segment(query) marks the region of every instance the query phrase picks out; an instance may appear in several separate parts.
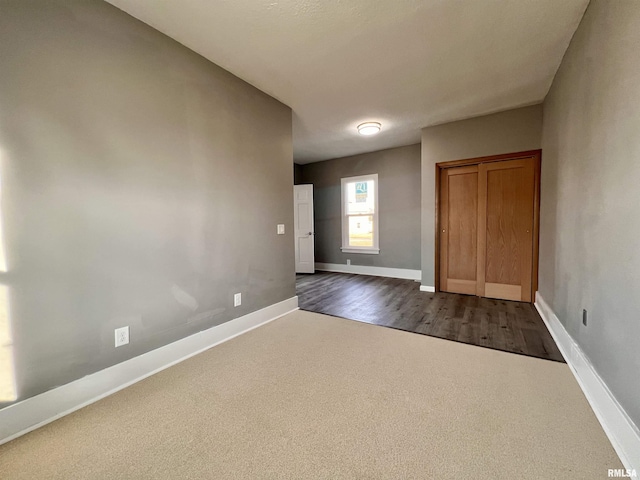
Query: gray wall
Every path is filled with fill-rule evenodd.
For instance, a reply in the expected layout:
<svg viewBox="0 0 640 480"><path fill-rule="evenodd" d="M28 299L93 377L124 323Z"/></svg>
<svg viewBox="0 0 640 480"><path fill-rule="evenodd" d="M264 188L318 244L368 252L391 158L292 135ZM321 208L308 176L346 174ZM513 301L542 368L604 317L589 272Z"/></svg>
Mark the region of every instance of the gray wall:
<svg viewBox="0 0 640 480"><path fill-rule="evenodd" d="M296 164L294 162L294 184L297 185L302 183L302 165Z"/></svg>
<svg viewBox="0 0 640 480"><path fill-rule="evenodd" d="M523 151L541 149L542 111L541 105L536 105L470 119L424 128L422 134L422 285L435 286L435 164L441 162Z"/></svg>
<svg viewBox="0 0 640 480"><path fill-rule="evenodd" d="M19 399L29 397L212 326L295 296L293 238L291 109L107 3L96 1L16 1L0 2L0 134L2 194L2 222L8 269L0 278L0 283L8 292ZM114 327L131 326L131 344L114 350ZM233 309L232 294L242 292L243 306ZM286 236L276 236L276 223L289 225Z"/></svg>
<svg viewBox="0 0 640 480"><path fill-rule="evenodd" d="M302 165L301 183L314 184L314 214L316 237L316 262L346 264L346 260L350 258L352 265L360 265L420 270L420 144L396 148L337 159ZM346 253L340 251L342 241L341 226L341 178L373 173L379 174L379 214L380 230L379 234L380 250L379 255Z"/></svg>
<svg viewBox="0 0 640 480"><path fill-rule="evenodd" d="M638 212L640 201L640 58L640 2L633 0L603 1L592 0L563 60L544 105L543 156L541 189L540 292L574 339L581 347L619 402L636 424L640 426L640 349L640 222ZM588 327L581 326L582 308L589 312Z"/></svg>

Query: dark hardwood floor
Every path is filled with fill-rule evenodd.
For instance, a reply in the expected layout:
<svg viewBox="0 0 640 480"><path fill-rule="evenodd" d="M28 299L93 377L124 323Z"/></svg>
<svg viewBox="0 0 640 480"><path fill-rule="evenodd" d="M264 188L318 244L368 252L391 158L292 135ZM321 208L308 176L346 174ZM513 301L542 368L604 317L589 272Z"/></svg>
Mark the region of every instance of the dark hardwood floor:
<svg viewBox="0 0 640 480"><path fill-rule="evenodd" d="M562 355L533 305L521 302L507 301L439 292L435 293L420 292L417 281L339 273L317 272L313 274L298 274L296 283L300 309L306 310L466 343L540 358L564 362Z"/></svg>

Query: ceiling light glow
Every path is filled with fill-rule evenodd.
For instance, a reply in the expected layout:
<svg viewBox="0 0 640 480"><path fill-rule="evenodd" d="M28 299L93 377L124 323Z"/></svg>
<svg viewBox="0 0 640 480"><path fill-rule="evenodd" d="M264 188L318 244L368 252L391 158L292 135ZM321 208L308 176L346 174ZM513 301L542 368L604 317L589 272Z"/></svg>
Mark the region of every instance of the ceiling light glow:
<svg viewBox="0 0 640 480"><path fill-rule="evenodd" d="M377 134L381 128L381 124L377 122L366 122L358 125L357 129L360 134L367 136Z"/></svg>

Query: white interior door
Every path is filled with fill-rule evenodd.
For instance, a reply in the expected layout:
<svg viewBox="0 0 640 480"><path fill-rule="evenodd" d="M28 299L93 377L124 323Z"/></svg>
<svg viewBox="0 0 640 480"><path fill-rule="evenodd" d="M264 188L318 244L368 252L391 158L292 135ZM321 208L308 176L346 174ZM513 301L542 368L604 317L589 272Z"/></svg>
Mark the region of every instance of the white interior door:
<svg viewBox="0 0 640 480"><path fill-rule="evenodd" d="M296 273L314 273L315 260L314 255L314 238L313 201L313 185L294 185L294 219L295 241L295 263Z"/></svg>

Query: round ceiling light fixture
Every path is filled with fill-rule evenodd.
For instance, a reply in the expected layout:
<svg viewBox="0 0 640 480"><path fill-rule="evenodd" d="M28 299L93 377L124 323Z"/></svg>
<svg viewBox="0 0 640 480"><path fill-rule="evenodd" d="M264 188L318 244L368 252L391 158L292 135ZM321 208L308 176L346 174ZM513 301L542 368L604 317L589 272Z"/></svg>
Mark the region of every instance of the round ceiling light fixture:
<svg viewBox="0 0 640 480"><path fill-rule="evenodd" d="M381 124L377 122L366 122L357 126L358 132L362 135L368 136L376 134L381 130Z"/></svg>

